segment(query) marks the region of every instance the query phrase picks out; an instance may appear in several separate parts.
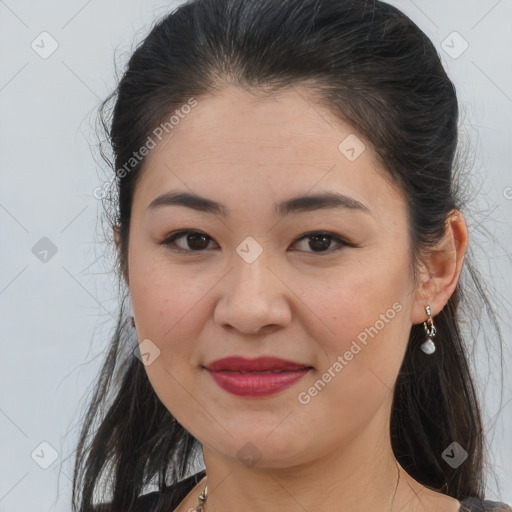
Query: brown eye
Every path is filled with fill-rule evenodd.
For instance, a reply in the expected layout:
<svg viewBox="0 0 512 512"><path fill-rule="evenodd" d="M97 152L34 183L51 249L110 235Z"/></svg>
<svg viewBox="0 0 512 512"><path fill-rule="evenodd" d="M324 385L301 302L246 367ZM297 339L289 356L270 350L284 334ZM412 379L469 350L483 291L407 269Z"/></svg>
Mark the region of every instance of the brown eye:
<svg viewBox="0 0 512 512"><path fill-rule="evenodd" d="M319 232L314 233L309 233L300 238L296 243L308 240L310 241L305 246L312 250L302 249L306 252L320 253L333 252L339 250L341 247L330 249L331 244L333 241L339 246L350 246L350 244L339 237L329 233Z"/></svg>
<svg viewBox="0 0 512 512"><path fill-rule="evenodd" d="M170 246L171 248L180 252L200 252L207 248L211 238L207 235L201 232L187 230L174 233L169 237L164 240L161 244ZM183 239L182 245L175 242L181 239ZM172 246L177 246L176 249Z"/></svg>

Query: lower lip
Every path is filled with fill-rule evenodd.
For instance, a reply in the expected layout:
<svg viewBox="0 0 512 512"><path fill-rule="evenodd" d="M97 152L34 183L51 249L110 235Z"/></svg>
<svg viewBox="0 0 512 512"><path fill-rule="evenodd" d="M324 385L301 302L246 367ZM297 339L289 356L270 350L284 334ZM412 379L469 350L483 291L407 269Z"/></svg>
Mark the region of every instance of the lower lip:
<svg viewBox="0 0 512 512"><path fill-rule="evenodd" d="M232 371L215 371L207 370L219 387L230 393L239 396L266 396L274 394L284 390L290 387L306 375L310 371L310 367L298 370L292 370L275 373L240 373Z"/></svg>

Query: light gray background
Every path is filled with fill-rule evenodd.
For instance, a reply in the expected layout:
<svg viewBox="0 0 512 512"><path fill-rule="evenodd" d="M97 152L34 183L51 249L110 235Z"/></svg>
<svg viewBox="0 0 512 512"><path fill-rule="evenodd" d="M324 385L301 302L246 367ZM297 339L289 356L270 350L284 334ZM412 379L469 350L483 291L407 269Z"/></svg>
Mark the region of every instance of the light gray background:
<svg viewBox="0 0 512 512"><path fill-rule="evenodd" d="M111 333L117 306L114 283L104 259L99 218L102 206L93 191L105 182L95 147L94 118L98 104L114 86L114 49L121 69L134 46L147 32L151 22L178 3L151 0L61 1L0 0L1 51L0 86L0 157L1 173L0 218L2 238L0 289L2 356L0 363L1 386L0 413L0 512L69 511L72 464L82 397L95 376ZM502 245L485 245L480 251L483 274L489 277L491 296L503 299L501 324L506 342L503 364L507 373L502 403L497 395L497 371L488 365L483 338L473 360L478 369L484 397L486 426L494 426L489 439L497 481L490 480L487 498L494 499L500 484L499 498L512 504L512 443L511 316L512 190L510 121L512 116L511 28L512 0L392 1L409 16L432 38L457 89L463 114L461 131L469 144L479 201L473 205L484 213L469 226L482 222ZM42 237L49 237L58 252L43 263L31 250ZM59 43L56 52L44 59L30 47L32 42L51 49L49 36L38 36L45 30ZM52 451L44 442L49 443L59 457L45 470L32 459L49 463ZM457 31L470 45L457 59L463 43L452 32ZM451 46L452 57L443 47Z"/></svg>

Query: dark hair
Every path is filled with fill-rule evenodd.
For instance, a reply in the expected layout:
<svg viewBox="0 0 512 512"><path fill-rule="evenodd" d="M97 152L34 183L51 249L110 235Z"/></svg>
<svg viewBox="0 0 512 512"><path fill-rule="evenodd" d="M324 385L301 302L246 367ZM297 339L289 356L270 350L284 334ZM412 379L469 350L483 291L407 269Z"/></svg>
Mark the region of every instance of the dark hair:
<svg viewBox="0 0 512 512"><path fill-rule="evenodd" d="M459 112L455 90L431 41L408 17L394 7L379 1L343 0L198 0L182 4L176 11L159 20L133 54L116 90L103 102L99 113L113 151L113 163L103 150L102 154L116 172L115 218L109 224L119 223L121 244L115 268L126 280L129 226L133 194L145 161L132 158L159 126L191 99L214 95L230 84L265 96L303 85L314 99L348 123L371 144L387 172L386 176L397 185L408 202L411 272L415 279L421 257L444 236L446 219L454 209L463 210L462 191L456 175ZM470 496L483 498L483 440L481 416L467 358L468 347L461 333L460 301L469 312L469 291L474 291L471 301L481 300L502 340L496 316L468 254L459 284L443 309L435 318L438 349L433 357L425 357L417 348L424 340L423 325L412 325L408 346L396 384L391 419L391 437L394 454L405 470L421 484L458 499ZM199 454L199 442L181 426L159 400L149 382L143 365L131 352L137 343L122 304L114 335L84 420L76 455L72 497L74 510L90 512L102 476L107 474L111 492L111 510L128 510L148 484L157 484L160 490L186 476ZM454 440L469 453L467 461L454 471L440 456Z"/></svg>

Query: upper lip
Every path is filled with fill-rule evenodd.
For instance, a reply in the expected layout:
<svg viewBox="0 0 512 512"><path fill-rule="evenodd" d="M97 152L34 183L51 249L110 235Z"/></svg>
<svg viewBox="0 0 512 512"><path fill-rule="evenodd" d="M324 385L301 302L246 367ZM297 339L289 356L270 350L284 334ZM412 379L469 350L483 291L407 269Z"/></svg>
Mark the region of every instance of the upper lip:
<svg viewBox="0 0 512 512"><path fill-rule="evenodd" d="M205 365L206 368L213 371L238 371L253 372L279 370L295 370L307 368L311 368L309 365L274 357L261 357L254 359L249 359L238 356L231 356L233 357L222 358Z"/></svg>

